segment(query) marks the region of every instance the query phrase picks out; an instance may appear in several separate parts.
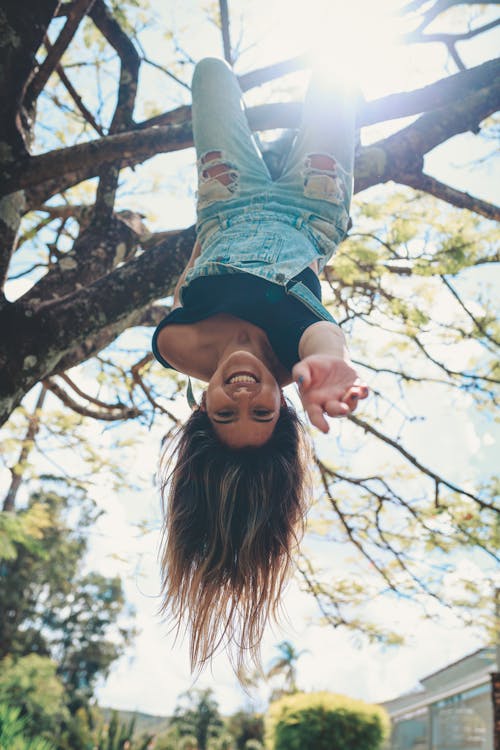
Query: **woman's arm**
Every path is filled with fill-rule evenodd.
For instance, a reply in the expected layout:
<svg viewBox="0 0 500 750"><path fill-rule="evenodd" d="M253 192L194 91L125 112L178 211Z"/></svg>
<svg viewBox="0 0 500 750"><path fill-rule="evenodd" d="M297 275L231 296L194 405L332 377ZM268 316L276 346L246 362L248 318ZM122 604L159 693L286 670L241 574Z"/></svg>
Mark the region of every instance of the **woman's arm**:
<svg viewBox="0 0 500 750"><path fill-rule="evenodd" d="M308 327L301 336L298 349L299 355L301 360L313 354L329 354L348 361L349 355L344 335L339 326L333 323L325 321L320 321Z"/></svg>
<svg viewBox="0 0 500 750"><path fill-rule="evenodd" d="M331 416L344 416L354 411L359 400L368 397L368 388L360 379L358 374L351 362L343 333L337 325L326 321L320 321L307 328L300 339L299 350L300 362L295 365L292 372L294 381L298 383L301 400L310 420L317 428L326 433L330 429L323 413Z"/></svg>
<svg viewBox="0 0 500 750"><path fill-rule="evenodd" d="M174 291L174 296L172 310L178 308L182 306L180 299L180 290L185 280L186 276L188 272L193 266L196 259L200 254L201 246L197 239L188 262L182 273L179 278Z"/></svg>

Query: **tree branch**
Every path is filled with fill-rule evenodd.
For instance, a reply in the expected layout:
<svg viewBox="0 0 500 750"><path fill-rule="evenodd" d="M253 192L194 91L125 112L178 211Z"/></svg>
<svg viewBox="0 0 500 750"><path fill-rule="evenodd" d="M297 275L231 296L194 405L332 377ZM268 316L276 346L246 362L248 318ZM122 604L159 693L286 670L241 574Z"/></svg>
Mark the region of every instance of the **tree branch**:
<svg viewBox="0 0 500 750"><path fill-rule="evenodd" d="M85 105L82 99L74 87L66 74L62 66L59 62L55 69L58 76L83 117L102 138L105 134L105 133L101 125L97 122L92 114ZM47 37L44 44L48 47L49 43Z"/></svg>
<svg viewBox="0 0 500 750"><path fill-rule="evenodd" d="M29 85L26 94L26 100L27 106L32 106L44 88L50 76L56 67L72 40L78 28L83 17L89 12L94 0L76 0L68 11L66 22L59 36L55 42L48 50L48 54Z"/></svg>
<svg viewBox="0 0 500 750"><path fill-rule="evenodd" d="M128 407L122 404L118 405L106 405L106 409L91 409L82 405L76 401L62 388L51 378L43 380L45 387L61 400L63 404L80 415L103 421L115 421L135 418L141 415L141 411L135 407Z"/></svg>
<svg viewBox="0 0 500 750"><path fill-rule="evenodd" d="M373 435L397 451L410 463L435 482L436 488L443 485L454 492L469 497L478 504L482 508L499 512L495 506L482 500L477 496L459 487L440 476L420 463L416 457L404 448L401 444L382 433L368 423L353 415L349 415L348 419L360 427L365 431Z"/></svg>
<svg viewBox="0 0 500 750"><path fill-rule="evenodd" d="M233 62L231 41L230 36L230 23L228 5L227 0L219 0L219 8L220 22L223 44L224 59L232 66Z"/></svg>
<svg viewBox="0 0 500 750"><path fill-rule="evenodd" d="M476 328L482 335L496 346L500 346L500 342L493 336L489 334L482 324L472 313L466 306L458 293L444 275L441 275L441 279L447 288L467 315L471 320Z"/></svg>
<svg viewBox="0 0 500 750"><path fill-rule="evenodd" d="M442 43L449 47L450 45L454 47L457 42L468 40L497 27L500 23L500 18L466 32L455 34L442 33L426 34L421 34L415 31L408 34L403 37L403 42L410 43Z"/></svg>
<svg viewBox="0 0 500 750"><path fill-rule="evenodd" d="M141 216L132 212L124 211L111 217L104 226L92 222L80 225L80 232L70 251L64 253L57 264L47 273L24 295L20 299L21 303L27 307L31 307L72 294L77 287L85 287L108 272L116 265L129 259L136 252L140 237L148 233L142 222Z"/></svg>
<svg viewBox="0 0 500 750"><path fill-rule="evenodd" d="M457 190L424 173L406 173L396 180L399 183L430 194L452 205L472 211L494 221L500 221L500 207L470 195L469 193Z"/></svg>
<svg viewBox="0 0 500 750"><path fill-rule="evenodd" d="M47 391L46 385L42 384L33 412L28 417L28 427L22 443L21 450L15 467L11 469L11 483L4 499L3 508L3 512L12 512L14 509L16 497L23 478L23 472L20 470L26 461L33 446L35 438L40 428L40 413L43 406Z"/></svg>
<svg viewBox="0 0 500 750"><path fill-rule="evenodd" d="M63 355L50 375L61 375L65 371L80 364L97 355L116 339L122 332L136 326L145 326L150 327L158 325L170 310L161 305L149 305L132 312L125 318L119 321L105 325L96 333L90 335L81 343L70 349Z"/></svg>
<svg viewBox="0 0 500 750"><path fill-rule="evenodd" d="M0 360L0 423L4 421L23 396L34 384L60 369L63 360L87 341L98 337L103 328L110 326L123 330L131 316L151 303L171 292L188 259L195 241L194 226L181 232L136 258L123 264L85 288L80 288L70 296L39 306L35 316L31 309L18 301L7 306L2 313L5 330ZM45 334L41 338L40 329Z"/></svg>
<svg viewBox="0 0 500 750"><path fill-rule="evenodd" d="M136 97L140 60L139 56L133 44L129 38L123 31L106 6L103 0L95 0L90 13L92 20L111 46L116 50L120 59L120 74L117 101L112 121L109 130L110 134L121 132L130 128L133 123L133 111ZM107 164L100 172L95 204L92 221L97 227L102 227L104 223L112 217L121 163L118 159L116 163Z"/></svg>
<svg viewBox="0 0 500 750"><path fill-rule="evenodd" d="M361 151L357 164L355 191L363 190L378 182L395 181L404 180L406 175L413 175L422 171L424 155L442 143L461 133L469 131L477 132L480 122L497 110L500 105L500 77L489 87L480 89L466 98L449 105L445 108L425 114L409 126Z"/></svg>
<svg viewBox="0 0 500 750"><path fill-rule="evenodd" d="M357 184L357 190L365 189L381 180L395 179L404 156L404 172L421 171L422 155L456 133L477 129L479 122L494 112L500 103L500 59L451 77L415 92L415 102L409 107L413 95L402 95L403 106L396 112L394 95L364 106L360 124L366 124L422 110L426 104L432 108L446 100L449 105L422 117L415 123L392 136L360 152L356 168L363 173ZM102 139L36 156L12 168L4 181L4 193L20 188L28 188L27 201L29 206L33 207L46 200L54 193L95 175L102 164L120 160L123 166L132 166L145 160L157 153L183 149L192 145L192 133L189 121L175 123L112 135ZM255 129L298 127L302 107L294 102L257 107L249 110L248 115L251 126ZM187 107L174 111L174 120L190 113ZM464 89L460 92L460 76L463 76ZM472 91L472 95L465 99L465 91ZM393 163L393 169L387 169L388 162ZM413 161L409 155L418 151Z"/></svg>

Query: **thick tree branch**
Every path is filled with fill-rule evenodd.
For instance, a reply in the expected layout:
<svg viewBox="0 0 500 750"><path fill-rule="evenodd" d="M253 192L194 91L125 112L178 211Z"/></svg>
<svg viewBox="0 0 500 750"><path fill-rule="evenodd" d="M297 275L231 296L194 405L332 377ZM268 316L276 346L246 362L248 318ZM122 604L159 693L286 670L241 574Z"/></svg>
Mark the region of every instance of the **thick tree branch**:
<svg viewBox="0 0 500 750"><path fill-rule="evenodd" d="M126 261L135 254L141 236L148 234L140 215L127 211L123 211L110 218L104 227L93 222L81 224L81 230L70 251L62 255L58 263L29 290L20 300L26 306L32 307L73 293L75 289L85 287L108 272L116 265Z"/></svg>
<svg viewBox="0 0 500 750"><path fill-rule="evenodd" d="M439 110L423 115L415 122L382 141L377 142L360 154L360 158L357 163L356 190L363 190L378 182L405 180L405 174L413 175L422 171L424 155L454 136L467 131L477 132L481 121L496 111L500 105L500 77L489 87L483 88L464 99ZM372 158L368 158L372 148Z"/></svg>
<svg viewBox="0 0 500 750"><path fill-rule="evenodd" d="M48 26L57 8L58 0L32 0L22 3L4 3L0 9L0 71L0 173L3 177L12 164L27 157L33 136L34 109L26 106L25 91L36 65L36 53L42 42ZM16 192L0 201L0 306L3 301L3 287L21 218L27 208L24 193Z"/></svg>
<svg viewBox="0 0 500 750"><path fill-rule="evenodd" d="M195 241L195 232L193 227L169 238L162 244L117 268L99 280L67 297L39 307L36 314L20 302L10 304L2 313L6 332L3 339L3 350L0 356L0 423L4 421L23 396L36 382L61 369L61 362L89 340L93 341L107 325L123 330L132 315L171 291L186 263ZM43 338L38 334L41 329L44 333Z"/></svg>
<svg viewBox="0 0 500 750"><path fill-rule="evenodd" d="M500 221L500 207L477 198L465 192L457 190L424 173L406 173L395 181L421 191L428 193L452 205L472 211L492 220Z"/></svg>
<svg viewBox="0 0 500 750"><path fill-rule="evenodd" d="M86 361L90 358L97 355L113 342L122 332L136 326L142 326L153 327L159 324L164 317L168 314L169 310L163 306L149 304L130 313L127 317L116 322L105 325L96 333L89 336L81 343L67 351L58 362L51 375L59 374Z"/></svg>
<svg viewBox="0 0 500 750"><path fill-rule="evenodd" d="M33 187L47 180L57 179L60 187L56 188L55 192L94 176L103 165L118 161L124 166L131 166L142 162L156 154L188 148L192 145L192 132L190 122L177 125L155 127L142 131L128 131L74 146L55 150L26 160L8 175L2 183L4 194L20 188ZM70 174L69 185L63 185L64 181L57 176Z"/></svg>
<svg viewBox="0 0 500 750"><path fill-rule="evenodd" d="M407 143L413 127L419 141L416 145L422 155L447 138L470 129L477 130L480 121L496 110L500 104L500 60L495 60L408 94L393 95L376 102L366 103L361 114L361 125L421 111L427 107L441 109L421 118L417 122L386 140L363 152L366 158L360 160L371 165L365 178L361 181L359 189L364 189L379 181L379 162L387 145L396 152L403 152L407 146L413 151L413 143ZM193 144L190 121L179 122L178 118L189 115L191 109L184 107L173 112L174 123L138 131L130 131L98 140L34 157L18 165L4 181L4 192L28 187L27 202L32 208L44 202L54 193L96 175L101 165L121 159L122 166L134 166L157 153L184 149ZM256 107L248 111L249 121L254 129L298 127L302 107L294 102ZM396 166L386 179L392 179L400 160L398 155ZM428 143L423 142L426 128L429 132ZM396 107L399 96L403 104L398 112ZM472 95L466 98L465 93L471 91ZM417 160L419 170L422 161Z"/></svg>
<svg viewBox="0 0 500 750"><path fill-rule="evenodd" d="M303 69L307 66L308 58L306 54L302 54L292 58L260 68L245 74L240 75L238 79L241 90L245 92L257 86L260 86L268 82Z"/></svg>

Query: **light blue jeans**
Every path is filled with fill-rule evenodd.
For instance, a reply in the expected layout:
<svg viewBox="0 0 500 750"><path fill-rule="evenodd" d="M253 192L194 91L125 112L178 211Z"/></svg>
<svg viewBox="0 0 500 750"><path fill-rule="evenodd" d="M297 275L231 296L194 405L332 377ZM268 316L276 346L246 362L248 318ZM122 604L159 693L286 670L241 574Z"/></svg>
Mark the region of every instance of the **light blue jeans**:
<svg viewBox="0 0 500 750"><path fill-rule="evenodd" d="M248 124L237 78L225 61L208 57L197 63L192 82L192 117L198 169L197 232L202 252L186 278L185 284L200 276L244 271L285 286L288 292L291 279L316 260L322 269L346 234L352 190L355 128L354 98L346 96L335 86L326 86L314 77L305 99L303 121L280 176L273 181ZM311 306L327 320L332 318L311 293L305 292Z"/></svg>

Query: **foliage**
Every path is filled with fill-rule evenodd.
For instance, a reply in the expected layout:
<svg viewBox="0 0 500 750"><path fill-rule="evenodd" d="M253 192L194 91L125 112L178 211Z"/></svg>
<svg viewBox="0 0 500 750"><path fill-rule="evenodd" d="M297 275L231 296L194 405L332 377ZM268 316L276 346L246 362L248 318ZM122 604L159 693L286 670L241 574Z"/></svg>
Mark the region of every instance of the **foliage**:
<svg viewBox="0 0 500 750"><path fill-rule="evenodd" d="M177 728L181 737L194 736L198 745L198 750L207 750L210 739L220 736L223 725L218 709L218 705L211 689L187 691L180 698L180 703L176 706L171 724Z"/></svg>
<svg viewBox="0 0 500 750"><path fill-rule="evenodd" d="M266 718L266 742L269 750L360 750L378 750L388 732L389 720L384 710L380 707L342 696L324 692L320 693L302 693L284 697L271 705Z"/></svg>
<svg viewBox="0 0 500 750"><path fill-rule="evenodd" d="M23 714L23 727L32 737L45 736L58 736L61 724L69 719L69 713L65 703L65 690L61 680L56 676L57 664L46 656L42 656L33 653L15 660L12 656L5 656L0 662L0 704L9 704L16 707Z"/></svg>
<svg viewBox="0 0 500 750"><path fill-rule="evenodd" d="M153 734L139 740L134 738L135 726L135 721L133 717L129 722L121 722L117 711L113 711L109 722L100 728L98 732L95 746L95 750L148 750L152 745Z"/></svg>
<svg viewBox="0 0 500 750"><path fill-rule="evenodd" d="M184 735L179 741L178 746L179 750L199 750L197 738L193 735Z"/></svg>
<svg viewBox="0 0 500 750"><path fill-rule="evenodd" d="M60 742L75 750L88 744L93 722L89 706L96 680L105 675L132 635L133 630L125 624L118 624L125 607L121 583L118 578L107 578L96 572L83 572L88 530L97 517L94 504L81 491L63 495L50 491L33 494L25 508L16 513L0 513L0 525L5 536L7 553L0 565L0 610L4 613L0 621L0 642L4 668L0 685L4 685L5 695L14 694L28 717L30 731L50 729Z"/></svg>
<svg viewBox="0 0 500 750"><path fill-rule="evenodd" d="M0 703L0 750L55 750L54 746L47 740L40 738L29 738L25 736L24 732L26 724L26 720L20 716L21 710L19 707L13 708L4 703Z"/></svg>
<svg viewBox="0 0 500 750"><path fill-rule="evenodd" d="M215 739L210 741L208 746L208 750L234 750L234 739L232 735L227 733L224 733Z"/></svg>
<svg viewBox="0 0 500 750"><path fill-rule="evenodd" d="M359 118L364 142L372 138L372 126L383 125L379 141L358 148L353 228L323 276L324 298L349 335L357 365L371 386L372 396L346 425L333 427L330 445L315 442L317 501L311 514L310 535L328 543L328 552L341 549L351 561L333 574L306 546L298 569L302 585L317 601L322 623L349 628L373 641L398 644L401 635L370 618L362 604L382 594L421 604L425 617L453 608L465 621L492 635L490 563L497 560L498 538L493 500L498 487L483 458L488 446L483 444L466 464L443 459L468 432L488 432L497 401L499 332L488 272L498 257L497 207L470 194L466 169L458 176L437 165L434 174L423 173L439 150L455 140L462 154L483 146L495 129L497 63L483 59L477 42L492 19L493 4L430 2L407 3L401 12L410 31L403 40L408 58L433 43L451 57L420 75L415 89L361 104ZM97 2L77 24L71 43L55 57L51 75L26 112L22 101L47 51L43 37L57 42L63 19L53 17L55 5L28 0L14 36L5 35L6 67L0 83L0 99L13 103L0 122L0 171L12 177L0 214L0 267L11 278L0 301L1 330L0 357L2 419L19 403L6 428L4 464L13 476L28 481L57 453L73 482L112 472L114 489L132 481L128 471L129 441L156 440L147 429L157 421L167 441L179 421L170 403L179 399L184 379L179 374L162 372L143 351L149 346L150 330L169 309L169 296L192 246L193 229L179 230L176 211L163 210L173 194L192 202L193 168L189 154L182 166L169 152L190 146L189 102L189 78L200 51L190 33L140 0ZM273 99L300 99L300 90L290 78L274 81L278 68L266 67L251 25L235 14L231 26L238 43L229 50L239 72L250 69L253 48L260 68L249 85L273 84ZM29 513L0 517L0 556L14 566L18 548L47 549L27 528ZM95 657L103 675L117 652L112 644L95 654L91 645L80 640L77 650L86 658L85 674L78 672L76 652L66 654L64 679L87 694L96 676L87 667ZM269 103L269 88L261 89L268 115L261 127L294 129L285 102ZM34 422L29 389L36 385L49 393L35 436L26 428ZM107 583L87 580L75 616L80 620L93 595L107 597ZM224 26L216 3L198 7L205 40L215 25ZM43 651L49 648L26 623L11 640L20 654L30 641ZM110 164L107 150L118 133L124 144L119 160ZM460 55L476 38L475 68L468 67ZM97 423L120 425L96 445ZM279 75L304 66L297 57L279 67ZM162 37L161 56L148 35L152 28ZM440 38L426 32L430 24L451 31ZM38 23L25 25L23 18L45 11ZM40 509L30 507L34 524L41 530ZM95 609L84 627L100 628ZM151 158L151 168L129 169ZM428 451L440 433L439 451ZM437 403L447 411L437 417ZM140 122L154 113L160 119Z"/></svg>
<svg viewBox="0 0 500 750"><path fill-rule="evenodd" d="M297 661L304 652L303 650L298 651L290 641L283 641L277 645L278 654L273 660L266 674L267 680L279 675L284 677L284 688L278 692L282 694L292 694L297 692ZM274 697L279 697L275 690Z"/></svg>
<svg viewBox="0 0 500 750"><path fill-rule="evenodd" d="M2 654L24 655L36 649L40 653L51 654L58 664L58 672L67 688L73 694L90 695L98 675L106 674L111 663L118 657L133 631L124 627L116 632L116 622L125 607L120 579L106 577L92 572L84 574L82 570L87 544L86 531L96 518L95 506L81 493L67 498L53 492L33 494L26 508L17 514L18 524L26 527L26 518L32 525L31 532L19 541L12 541L15 554L2 563L0 582L0 603L2 611L7 613L0 624L0 639Z"/></svg>
<svg viewBox="0 0 500 750"><path fill-rule="evenodd" d="M228 718L225 723L228 731L233 737L235 742L236 750L245 750L248 742L253 741L259 742L263 740L264 727L264 723L262 715L240 710Z"/></svg>

